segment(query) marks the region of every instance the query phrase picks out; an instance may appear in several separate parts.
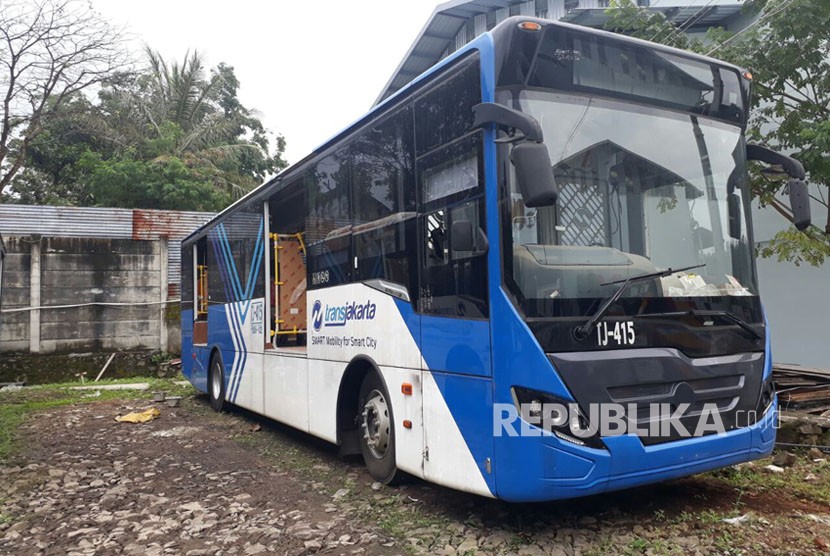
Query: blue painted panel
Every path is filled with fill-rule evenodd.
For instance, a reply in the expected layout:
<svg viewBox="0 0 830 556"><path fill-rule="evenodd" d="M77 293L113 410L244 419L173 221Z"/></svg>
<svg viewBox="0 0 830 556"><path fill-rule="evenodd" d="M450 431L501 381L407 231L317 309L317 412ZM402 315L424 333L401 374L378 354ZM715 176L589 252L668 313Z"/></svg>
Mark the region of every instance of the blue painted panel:
<svg viewBox="0 0 830 556"><path fill-rule="evenodd" d="M765 327L764 326L765 334L765 364L763 378L764 379L770 378L772 374L772 361L773 363L771 352L771 337L769 323L767 319L766 312L762 304L762 309Z"/></svg>
<svg viewBox="0 0 830 556"><path fill-rule="evenodd" d="M605 439L609 451L574 446L552 437L505 437L494 469L497 479L497 496L509 501L541 501L585 496L677 478L760 458L770 454L774 445L774 433L775 411L770 411L758 425L734 431L721 436L716 435L679 441L663 445L644 447L636 437L624 436ZM768 440L764 443L756 442L764 434ZM620 463L629 460L630 464Z"/></svg>
<svg viewBox="0 0 830 556"><path fill-rule="evenodd" d="M185 378L190 379L193 369L194 364L193 357L193 309L181 310L181 312L181 349L182 373Z"/></svg>
<svg viewBox="0 0 830 556"><path fill-rule="evenodd" d="M206 347L198 346L194 348L193 354L190 358L193 364L190 380L196 389L202 392L207 393L208 374L211 350Z"/></svg>
<svg viewBox="0 0 830 556"><path fill-rule="evenodd" d="M481 376L491 376L490 329L488 321L478 321L421 315L421 336L420 347L423 356L430 370Z"/></svg>
<svg viewBox="0 0 830 556"><path fill-rule="evenodd" d="M495 475L486 471L485 460L493 457L492 410L492 392L490 379L437 372L432 372L432 376L438 387L473 458L491 493L495 493ZM427 431L427 439L431 432Z"/></svg>
<svg viewBox="0 0 830 556"><path fill-rule="evenodd" d="M226 395L230 394L229 380L236 356L236 352L226 314L227 306L225 305L208 306L208 345L212 350L215 346L220 349L222 353L224 368ZM206 362L206 369L210 362Z"/></svg>

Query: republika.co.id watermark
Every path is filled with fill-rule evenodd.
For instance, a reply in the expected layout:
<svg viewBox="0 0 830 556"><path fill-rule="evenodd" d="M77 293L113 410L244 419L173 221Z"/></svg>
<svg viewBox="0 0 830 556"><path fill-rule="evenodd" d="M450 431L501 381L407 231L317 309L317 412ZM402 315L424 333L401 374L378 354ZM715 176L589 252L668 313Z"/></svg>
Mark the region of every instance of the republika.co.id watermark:
<svg viewBox="0 0 830 556"><path fill-rule="evenodd" d="M728 417L729 427L724 421L724 416L715 403L706 403L693 409L690 403L672 404L666 403L638 404L596 403L587 405L587 414L577 403L531 403L517 404L494 403L493 424L493 436L557 436L567 440L628 435L645 436L653 438L688 438L716 434L721 435L735 429L757 424L765 417L757 411L736 411ZM774 419L772 426L778 428L778 419Z"/></svg>

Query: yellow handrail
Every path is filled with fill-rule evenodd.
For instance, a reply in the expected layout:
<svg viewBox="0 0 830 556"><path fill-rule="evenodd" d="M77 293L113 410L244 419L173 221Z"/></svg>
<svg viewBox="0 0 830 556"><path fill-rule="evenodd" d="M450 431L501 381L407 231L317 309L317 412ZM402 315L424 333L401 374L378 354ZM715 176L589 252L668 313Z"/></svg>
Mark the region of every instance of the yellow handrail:
<svg viewBox="0 0 830 556"><path fill-rule="evenodd" d="M198 290L197 294L198 298L197 315L203 315L207 314L207 306L208 302L207 295L207 269L206 265L198 265Z"/></svg>

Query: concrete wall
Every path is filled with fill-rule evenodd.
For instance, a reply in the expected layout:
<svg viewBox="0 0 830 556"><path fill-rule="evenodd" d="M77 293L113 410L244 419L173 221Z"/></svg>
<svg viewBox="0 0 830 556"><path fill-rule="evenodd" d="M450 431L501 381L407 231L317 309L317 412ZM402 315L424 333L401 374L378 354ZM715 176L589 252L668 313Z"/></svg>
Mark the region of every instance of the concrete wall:
<svg viewBox="0 0 830 556"><path fill-rule="evenodd" d="M6 237L7 253L3 297L3 323L0 329L0 352L65 353L76 351L147 349L167 351L170 337L176 337L177 330L169 330L168 320L175 322L166 304L168 292L167 241L126 239ZM88 305L96 302L126 304L122 306ZM6 312L15 308L33 308L22 312Z"/></svg>

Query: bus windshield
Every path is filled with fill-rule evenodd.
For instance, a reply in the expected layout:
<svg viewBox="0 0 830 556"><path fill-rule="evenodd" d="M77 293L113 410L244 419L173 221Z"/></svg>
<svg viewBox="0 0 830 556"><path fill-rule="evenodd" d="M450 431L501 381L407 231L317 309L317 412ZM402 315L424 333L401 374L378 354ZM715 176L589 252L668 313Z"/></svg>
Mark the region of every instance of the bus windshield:
<svg viewBox="0 0 830 556"><path fill-rule="evenodd" d="M662 269L705 265L698 269L632 285L623 297L688 299L723 298L758 295L751 255L744 140L739 127L689 113L588 96L527 89L519 94L518 106L538 120L542 126L560 194L556 205L537 209L526 207L513 179L509 190L510 224L504 231L511 236L506 242L506 272L529 317L586 315L594 300L609 296L617 286L608 283Z"/></svg>

